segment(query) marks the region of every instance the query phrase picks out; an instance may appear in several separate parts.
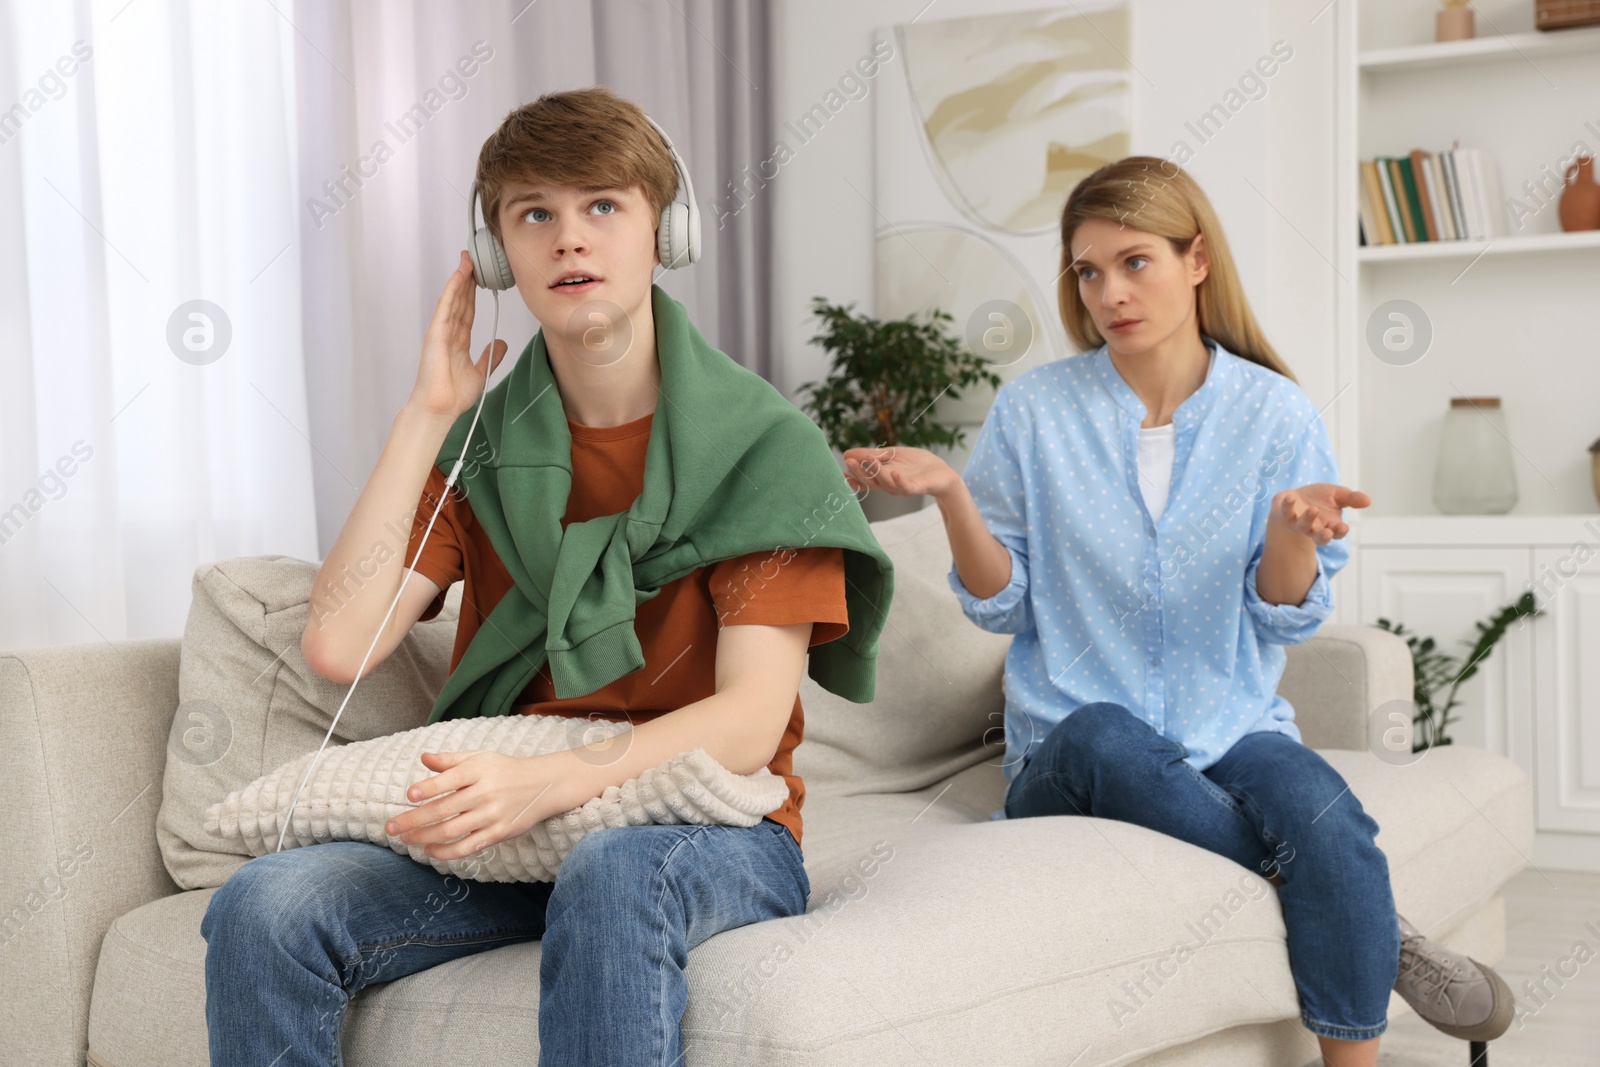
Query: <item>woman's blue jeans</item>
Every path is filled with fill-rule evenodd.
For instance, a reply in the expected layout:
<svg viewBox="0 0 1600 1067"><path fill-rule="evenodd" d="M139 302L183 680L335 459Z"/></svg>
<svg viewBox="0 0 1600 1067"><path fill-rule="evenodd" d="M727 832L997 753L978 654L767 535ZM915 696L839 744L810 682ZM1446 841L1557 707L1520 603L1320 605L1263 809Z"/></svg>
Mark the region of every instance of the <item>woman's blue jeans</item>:
<svg viewBox="0 0 1600 1067"><path fill-rule="evenodd" d="M504 883L470 881L437 871L377 843L334 841L272 853L245 862L213 895L200 928L206 942L206 1009L212 1067L303 1067L343 1064L340 1038L346 1008L355 992L461 957L505 945L541 938L538 1065L667 1066L684 1062L680 1026L689 993L684 974L689 949L719 932L763 920L804 914L811 889L799 846L785 826L765 818L753 827L650 824L604 828L581 837L564 859L554 882ZM517 1049L506 1049L506 1062L516 1062Z"/></svg>
<svg viewBox="0 0 1600 1067"><path fill-rule="evenodd" d="M1302 1023L1314 1034L1346 1041L1378 1037L1386 1030L1389 995L1397 978L1400 937L1386 857L1374 842L1379 828L1337 771L1317 753L1292 737L1272 732L1247 733L1203 773L1186 761L1187 747L1166 737L1118 703L1100 702L1080 706L1052 728L1007 787L1006 818L1075 814L1131 822L1218 853L1266 877L1282 874L1278 894L1287 933L1289 962L1299 995Z"/></svg>

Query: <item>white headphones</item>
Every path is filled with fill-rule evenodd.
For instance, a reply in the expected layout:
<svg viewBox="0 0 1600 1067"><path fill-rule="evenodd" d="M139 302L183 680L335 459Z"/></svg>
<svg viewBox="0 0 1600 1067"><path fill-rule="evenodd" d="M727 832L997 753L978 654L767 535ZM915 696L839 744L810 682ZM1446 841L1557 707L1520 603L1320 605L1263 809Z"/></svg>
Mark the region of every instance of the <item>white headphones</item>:
<svg viewBox="0 0 1600 1067"><path fill-rule="evenodd" d="M646 119L658 132L667 146L679 179L677 196L662 209L657 230L657 244L662 265L670 270L699 261L701 248L700 217L687 167L663 128L647 115ZM512 288L515 284L505 251L488 227L477 227L477 209L480 193L475 179L469 201L469 255L479 287L497 291Z"/></svg>

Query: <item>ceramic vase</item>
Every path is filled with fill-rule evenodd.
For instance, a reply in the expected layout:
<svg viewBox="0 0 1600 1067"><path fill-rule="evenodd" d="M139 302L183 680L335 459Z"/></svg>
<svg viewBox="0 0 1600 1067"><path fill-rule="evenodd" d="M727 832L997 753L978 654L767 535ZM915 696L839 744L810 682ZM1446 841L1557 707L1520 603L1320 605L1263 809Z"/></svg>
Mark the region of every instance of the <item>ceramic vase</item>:
<svg viewBox="0 0 1600 1067"><path fill-rule="evenodd" d="M1511 510L1519 496L1509 444L1509 440L1498 397L1453 397L1445 419L1434 476L1433 497L1435 505L1445 514L1502 514Z"/></svg>
<svg viewBox="0 0 1600 1067"><path fill-rule="evenodd" d="M1436 13L1436 41L1441 42L1470 39L1475 36L1474 19L1474 10L1468 7L1442 9Z"/></svg>
<svg viewBox="0 0 1600 1067"><path fill-rule="evenodd" d="M1600 230L1600 184L1596 183L1593 172L1594 156L1582 155L1569 165L1564 176L1566 180L1558 205L1558 215L1562 229L1566 231Z"/></svg>

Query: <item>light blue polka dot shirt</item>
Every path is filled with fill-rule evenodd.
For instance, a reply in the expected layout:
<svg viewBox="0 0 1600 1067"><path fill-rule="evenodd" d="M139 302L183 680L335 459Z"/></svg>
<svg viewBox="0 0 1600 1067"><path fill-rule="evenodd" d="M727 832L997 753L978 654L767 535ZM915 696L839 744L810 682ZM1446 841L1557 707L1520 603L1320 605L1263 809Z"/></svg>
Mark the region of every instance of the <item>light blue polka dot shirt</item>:
<svg viewBox="0 0 1600 1067"><path fill-rule="evenodd" d="M1347 538L1316 547L1318 574L1301 605L1273 605L1261 600L1255 585L1272 497L1283 489L1339 480L1331 443L1318 410L1296 383L1203 337L1214 353L1206 380L1174 411L1174 454L1167 506L1153 523L1138 484L1138 436L1147 409L1111 362L1107 346L1033 368L1002 386L979 432L963 476L989 529L1011 555L1011 579L997 594L980 600L966 588L953 564L947 578L968 618L987 631L1014 634L1004 669L1004 775L1008 785L1051 728L1077 707L1100 700L1118 703L1188 749L1187 761L1200 771L1212 765L1245 733L1269 729L1300 740L1292 706L1275 692L1286 663L1285 646L1309 639L1333 610L1328 581L1349 559Z"/></svg>

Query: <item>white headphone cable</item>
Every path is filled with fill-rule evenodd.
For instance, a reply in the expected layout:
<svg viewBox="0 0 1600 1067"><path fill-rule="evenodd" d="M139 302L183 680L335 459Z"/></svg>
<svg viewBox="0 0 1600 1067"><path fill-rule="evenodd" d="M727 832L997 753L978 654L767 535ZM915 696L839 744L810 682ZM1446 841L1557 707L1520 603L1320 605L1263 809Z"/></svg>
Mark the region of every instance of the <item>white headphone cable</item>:
<svg viewBox="0 0 1600 1067"><path fill-rule="evenodd" d="M283 820L275 853L282 850L287 829L292 821L294 809L301 791L316 767L338 721L361 679L367 663L400 600L405 585L415 568L415 560L420 560L423 549L444 503L462 468L465 455L489 388L488 381L494 369L494 345L498 338L499 290L492 290L495 304L491 344L484 358L485 378L477 409L463 444L461 454L456 461L446 481L445 493L441 496L420 542L412 565L405 567L400 587L366 653L349 690L330 724L328 732L291 799L291 805Z"/></svg>

